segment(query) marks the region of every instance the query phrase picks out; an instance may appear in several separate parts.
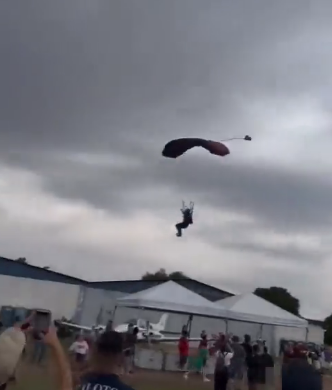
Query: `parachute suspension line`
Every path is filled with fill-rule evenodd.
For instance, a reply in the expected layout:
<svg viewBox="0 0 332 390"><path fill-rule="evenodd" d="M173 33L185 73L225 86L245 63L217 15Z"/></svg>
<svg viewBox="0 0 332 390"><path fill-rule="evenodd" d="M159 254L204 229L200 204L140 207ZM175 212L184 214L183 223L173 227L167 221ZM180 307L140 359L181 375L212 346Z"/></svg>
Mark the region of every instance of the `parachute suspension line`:
<svg viewBox="0 0 332 390"><path fill-rule="evenodd" d="M185 201L182 200L182 207L181 211L183 211L187 209L191 210L192 212L194 208L194 203L195 202L191 201L190 200L189 207L187 207Z"/></svg>
<svg viewBox="0 0 332 390"><path fill-rule="evenodd" d="M222 142L226 142L234 140L243 140L250 141L252 140L250 136L246 135L245 137L235 137L227 139L224 139L220 141Z"/></svg>

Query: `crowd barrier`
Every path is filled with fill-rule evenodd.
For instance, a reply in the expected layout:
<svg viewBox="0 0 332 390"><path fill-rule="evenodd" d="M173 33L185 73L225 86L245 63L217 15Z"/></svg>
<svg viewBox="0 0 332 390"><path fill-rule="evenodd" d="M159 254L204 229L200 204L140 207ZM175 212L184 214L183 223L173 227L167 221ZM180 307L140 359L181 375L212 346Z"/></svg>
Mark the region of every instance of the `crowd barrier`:
<svg viewBox="0 0 332 390"><path fill-rule="evenodd" d="M147 349L137 349L136 353L135 362L136 367L145 369L163 371L168 371L173 372L179 370L178 365L179 360L179 356L175 354L159 350ZM213 374L214 370L215 362L215 358L211 356L208 360L206 368L206 374Z"/></svg>

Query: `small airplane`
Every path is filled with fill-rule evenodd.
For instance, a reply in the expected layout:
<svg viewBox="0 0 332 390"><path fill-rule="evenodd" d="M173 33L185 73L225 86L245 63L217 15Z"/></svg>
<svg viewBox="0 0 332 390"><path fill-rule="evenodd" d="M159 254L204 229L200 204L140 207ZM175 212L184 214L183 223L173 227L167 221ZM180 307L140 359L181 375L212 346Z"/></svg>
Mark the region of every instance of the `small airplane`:
<svg viewBox="0 0 332 390"><path fill-rule="evenodd" d="M114 330L120 333L125 333L131 328L137 327L138 329L137 339L140 341L148 339L151 339L151 341L157 341L166 339L165 335L162 333L165 329L168 317L168 313L164 313L161 317L158 323L150 323L143 319L132 319L126 322L115 327ZM98 334L104 332L107 326L101 325L86 326L68 322L61 321L57 321L57 325L63 326L83 332L93 332Z"/></svg>
<svg viewBox="0 0 332 390"><path fill-rule="evenodd" d="M139 331L137 335L142 335L144 339L148 336L156 336L156 338L160 338L163 336L162 333L165 329L168 318L168 314L164 313L161 317L158 323L151 323L143 319L132 319L123 324L117 326L113 329L120 333L124 333L128 331L130 327L133 328L137 327Z"/></svg>
<svg viewBox="0 0 332 390"><path fill-rule="evenodd" d="M130 328L132 329L136 327L138 328L137 340L140 342L147 341L152 343L165 342L176 342L180 339L180 334L171 337L167 336L167 330L165 333L165 329L169 314L164 313L161 317L158 323L152 323L144 319L131 319L122 324L114 327L114 330L120 333L124 333L128 332ZM105 331L106 327L105 325L100 325L86 326L68 322L62 321L57 321L58 326L64 326L77 331L84 332L99 334ZM201 337L190 337L189 341L195 342L199 342L201 339ZM215 335L214 337L207 339L210 341L214 340Z"/></svg>

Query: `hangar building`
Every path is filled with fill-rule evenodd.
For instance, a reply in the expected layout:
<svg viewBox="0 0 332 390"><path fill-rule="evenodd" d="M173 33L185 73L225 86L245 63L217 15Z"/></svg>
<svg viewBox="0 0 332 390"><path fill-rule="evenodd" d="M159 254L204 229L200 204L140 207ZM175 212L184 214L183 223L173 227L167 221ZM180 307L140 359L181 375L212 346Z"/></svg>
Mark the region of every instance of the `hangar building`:
<svg viewBox="0 0 332 390"><path fill-rule="evenodd" d="M292 315L261 299L252 294L236 296L230 293L192 279L177 280L170 290L166 290L170 284L160 280L152 281L136 280L100 282L90 282L46 269L0 257L0 307L9 306L17 308L46 308L52 311L54 318L58 319L64 317L86 325L92 325L98 323L105 323L114 316L116 323L122 323L132 318L144 318L152 322L157 322L162 313L154 307L150 307L146 304L148 295L158 296L159 301L158 308L162 307L160 300L166 300L164 312L170 312L166 330L170 333L178 334L182 326L188 322L188 317L193 314L192 329L192 335L197 336L202 329L209 330L216 332L226 330L241 335L248 332L253 337L263 337L276 352L279 338L322 343L324 336L324 331L320 323L316 322L303 323L299 318ZM192 301L200 301L206 310L218 307L219 315L205 315L201 306L199 315L193 308L189 309ZM181 296L183 306L185 298L190 303L187 307L187 312L183 309L176 312L171 310L175 302L179 301ZM234 315L234 319L220 318ZM172 305L166 303L170 296ZM293 320L299 326L294 326ZM188 298L189 293L193 294Z"/></svg>

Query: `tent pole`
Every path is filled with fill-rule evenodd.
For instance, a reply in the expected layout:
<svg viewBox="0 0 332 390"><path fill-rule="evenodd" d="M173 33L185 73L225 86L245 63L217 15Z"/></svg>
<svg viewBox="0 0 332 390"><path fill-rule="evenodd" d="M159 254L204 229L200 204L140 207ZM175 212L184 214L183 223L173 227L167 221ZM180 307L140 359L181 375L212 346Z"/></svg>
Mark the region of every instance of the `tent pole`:
<svg viewBox="0 0 332 390"><path fill-rule="evenodd" d="M112 313L111 318L112 322L114 323L116 311L117 310L117 306L116 304Z"/></svg>
<svg viewBox="0 0 332 390"><path fill-rule="evenodd" d="M263 326L265 325L261 324L260 325L259 338L262 338L263 336Z"/></svg>
<svg viewBox="0 0 332 390"><path fill-rule="evenodd" d="M191 328L193 317L192 313L191 315L189 315L187 323L187 327L188 337L190 337L191 332Z"/></svg>

